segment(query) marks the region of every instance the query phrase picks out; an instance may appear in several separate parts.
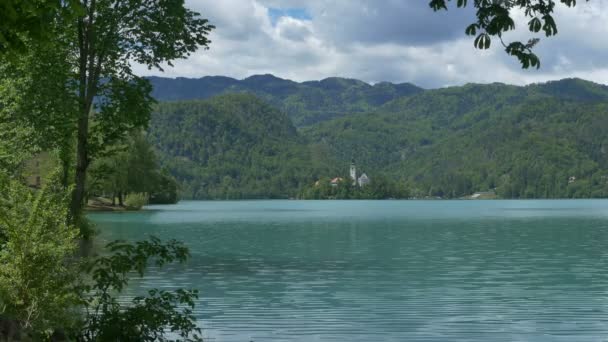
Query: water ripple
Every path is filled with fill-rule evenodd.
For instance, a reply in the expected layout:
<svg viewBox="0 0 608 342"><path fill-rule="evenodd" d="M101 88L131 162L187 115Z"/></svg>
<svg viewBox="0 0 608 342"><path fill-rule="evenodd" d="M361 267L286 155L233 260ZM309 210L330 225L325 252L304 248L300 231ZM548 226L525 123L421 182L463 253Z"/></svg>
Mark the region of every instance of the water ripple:
<svg viewBox="0 0 608 342"><path fill-rule="evenodd" d="M445 202L431 202L422 206L408 202L385 202L396 214L380 207L378 215L370 214L364 219L354 213L370 211L369 202L352 202L333 208L331 202L325 202L323 211L317 203L280 201L212 203L186 203L182 213L169 207L131 218L123 216L106 216L98 221L104 239L138 239L148 234L185 241L191 249L192 258L187 265L152 270L147 276L134 282L124 300L151 288L195 287L202 293L195 313L209 341L603 341L608 335L608 273L604 270L608 256L608 216L599 213L608 202L536 201L527 209L520 203L496 201L462 205L442 210ZM230 218L230 209L235 203L247 209ZM212 215L225 215L227 220L205 219L211 209L219 209ZM202 218L181 220L191 210ZM429 210L408 217L400 213L415 210ZM287 214L295 216L293 220L275 217ZM197 214L196 205L203 206ZM478 212L492 212L485 216Z"/></svg>

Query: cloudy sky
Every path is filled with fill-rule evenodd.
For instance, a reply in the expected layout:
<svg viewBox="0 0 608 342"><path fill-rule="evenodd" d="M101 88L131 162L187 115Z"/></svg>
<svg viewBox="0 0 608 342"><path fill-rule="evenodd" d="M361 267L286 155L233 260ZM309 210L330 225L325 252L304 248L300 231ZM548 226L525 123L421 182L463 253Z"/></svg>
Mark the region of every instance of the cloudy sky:
<svg viewBox="0 0 608 342"><path fill-rule="evenodd" d="M516 60L506 55L501 45L495 43L489 51L474 50L472 38L464 36L464 28L474 20L473 11L451 8L448 12L434 13L428 6L428 0L185 0L189 7L195 9L217 26L211 36L212 42L210 50L200 51L185 60L176 62L174 68L166 68L164 73L139 69L141 75L163 75L169 77L200 77L210 75L223 75L241 79L256 74L272 73L277 76L298 81L315 80L333 76L356 78L371 83L383 81L412 83L429 88L457 85L473 82L482 83L501 82L513 84L525 84L569 77L579 77L608 84L608 0L581 1L575 10L558 5L555 17L560 31L557 37L542 39L536 50L542 62L541 70L522 70ZM532 36L526 31L526 20L519 20L521 30L509 34L505 40L520 38L526 40Z"/></svg>

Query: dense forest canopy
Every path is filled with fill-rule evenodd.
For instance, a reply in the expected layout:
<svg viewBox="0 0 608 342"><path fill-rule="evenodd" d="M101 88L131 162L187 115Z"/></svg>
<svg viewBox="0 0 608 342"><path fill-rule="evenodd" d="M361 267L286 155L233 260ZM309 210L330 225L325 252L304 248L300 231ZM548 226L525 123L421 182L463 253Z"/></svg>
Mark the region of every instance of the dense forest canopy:
<svg viewBox="0 0 608 342"><path fill-rule="evenodd" d="M383 191L384 195L359 193L351 196L368 198L389 197L426 197L459 198L480 191L494 191L502 198L536 198L603 197L608 195L608 163L606 159L608 140L602 132L608 131L608 87L577 79L557 81L520 87L501 84L475 84L431 90L420 90L371 107L368 111L350 111L344 108L341 117L325 117L314 124L295 130L285 105L282 111L263 98L278 98L285 89L279 88L265 96L242 94L243 89L233 89L237 94L223 95L206 100L160 103L152 117L150 135L161 156L161 161L182 184L185 198L277 198L294 197L307 193L312 197L319 196L307 191L321 178L347 177L349 163L353 157L359 168L378 181L397 191ZM206 78L199 80L176 79L176 84L207 85L215 79L221 84L210 88L221 88L228 78ZM323 96L334 97L336 87L327 87ZM164 87L170 87L171 81L163 78ZM162 88L157 88L154 93L161 97ZM320 84L326 81L302 83ZM347 80L353 84L364 82Z"/></svg>
<svg viewBox="0 0 608 342"><path fill-rule="evenodd" d="M321 175L315 168L311 151L285 114L263 101L250 94L228 94L205 100L162 103L158 105L150 124L149 136L159 152L162 163L181 184L184 198L215 199L271 198L286 198L294 195L294 190L306 185L307 181ZM331 166L324 162L318 163L320 169Z"/></svg>
<svg viewBox="0 0 608 342"><path fill-rule="evenodd" d="M384 82L371 85L358 80L334 77L322 80L299 83L279 78L272 75L255 75L242 80L219 76L213 76L196 79L181 78L173 79L154 77L148 78L153 86L152 96L161 101L200 99L206 99L217 95L229 93L251 93L284 111L291 119L296 127L306 126L337 117L341 117L352 113L370 111L392 100L403 96L412 95L423 91L423 89L408 83L396 84Z"/></svg>

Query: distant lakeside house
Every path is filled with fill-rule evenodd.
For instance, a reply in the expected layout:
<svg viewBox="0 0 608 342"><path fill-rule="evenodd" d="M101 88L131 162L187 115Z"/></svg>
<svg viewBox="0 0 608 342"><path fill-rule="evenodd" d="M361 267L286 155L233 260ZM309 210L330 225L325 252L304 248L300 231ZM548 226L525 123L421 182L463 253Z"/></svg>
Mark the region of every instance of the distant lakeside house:
<svg viewBox="0 0 608 342"><path fill-rule="evenodd" d="M479 191L474 193L470 196L466 197L462 197L465 199L495 199L497 198L496 191L492 189L488 191Z"/></svg>
<svg viewBox="0 0 608 342"><path fill-rule="evenodd" d="M341 182L343 181L343 178L339 177L336 177L330 180L330 185L332 186L336 186Z"/></svg>

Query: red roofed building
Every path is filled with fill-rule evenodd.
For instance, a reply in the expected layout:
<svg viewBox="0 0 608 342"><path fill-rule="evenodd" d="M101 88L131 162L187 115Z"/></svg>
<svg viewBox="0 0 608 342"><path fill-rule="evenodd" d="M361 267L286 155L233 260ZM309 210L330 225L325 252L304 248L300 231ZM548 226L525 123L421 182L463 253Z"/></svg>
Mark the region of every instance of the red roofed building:
<svg viewBox="0 0 608 342"><path fill-rule="evenodd" d="M339 182L343 181L343 178L339 177L335 177L337 178L333 178L330 182L331 186L336 186L340 183Z"/></svg>

